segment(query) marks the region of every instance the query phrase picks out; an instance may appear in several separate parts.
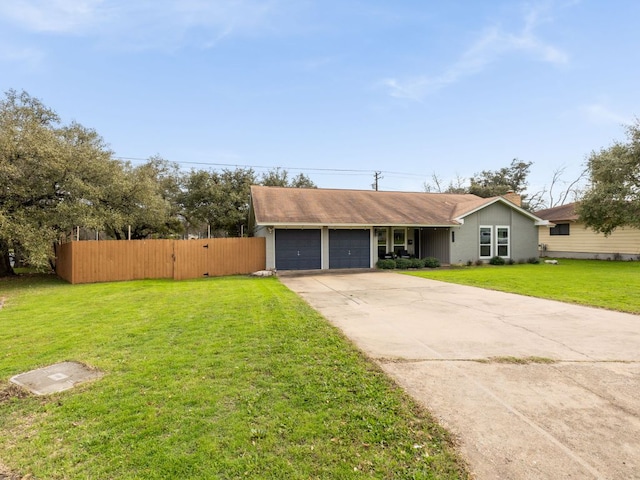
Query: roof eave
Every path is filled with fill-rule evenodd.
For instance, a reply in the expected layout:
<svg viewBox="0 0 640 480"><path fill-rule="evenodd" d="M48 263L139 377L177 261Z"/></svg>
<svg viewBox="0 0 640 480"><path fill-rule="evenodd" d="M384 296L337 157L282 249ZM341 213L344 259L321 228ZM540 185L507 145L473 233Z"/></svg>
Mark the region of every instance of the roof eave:
<svg viewBox="0 0 640 480"><path fill-rule="evenodd" d="M421 224L413 223L409 224L403 223L368 223L364 224L360 223L328 223L306 222L280 222L256 221L256 226L265 226L285 228L289 227L300 228L308 227L317 228L325 227L334 228L362 228L385 227L428 228L438 228L459 227L460 223L442 224Z"/></svg>

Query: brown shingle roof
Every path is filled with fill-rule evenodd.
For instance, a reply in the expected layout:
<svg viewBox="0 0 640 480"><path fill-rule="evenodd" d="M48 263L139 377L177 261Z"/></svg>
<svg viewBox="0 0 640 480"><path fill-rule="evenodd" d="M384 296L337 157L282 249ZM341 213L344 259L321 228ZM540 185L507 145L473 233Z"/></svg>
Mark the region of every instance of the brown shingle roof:
<svg viewBox="0 0 640 480"><path fill-rule="evenodd" d="M333 225L388 225L435 226L458 225L456 218L495 200L482 198L469 194L417 193L405 192L388 192L361 190L317 189L306 189L275 187L251 186L252 204L257 224L310 224Z"/></svg>
<svg viewBox="0 0 640 480"><path fill-rule="evenodd" d="M560 206L542 210L535 212L535 215L542 219L547 220L551 222L564 221L578 221L578 216L575 211L576 203L571 203Z"/></svg>

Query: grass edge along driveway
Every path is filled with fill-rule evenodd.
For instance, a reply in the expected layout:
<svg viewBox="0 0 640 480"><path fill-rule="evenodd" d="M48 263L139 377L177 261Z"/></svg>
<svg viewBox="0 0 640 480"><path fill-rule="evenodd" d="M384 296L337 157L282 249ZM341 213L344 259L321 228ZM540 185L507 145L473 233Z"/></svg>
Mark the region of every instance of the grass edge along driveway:
<svg viewBox="0 0 640 480"><path fill-rule="evenodd" d="M457 457L446 432L317 313L274 278L253 279L238 277L185 281L155 280L72 286L50 277L35 277L30 279L0 280L0 292L6 303L0 314L0 473L49 478L289 478L409 478L418 479L469 478L461 460ZM107 372L103 378L62 393L42 397L15 395L6 381L14 374L65 360L78 360Z"/></svg>
<svg viewBox="0 0 640 480"><path fill-rule="evenodd" d="M557 265L543 263L518 265L455 267L448 269L424 270L404 273L430 279L537 297L631 313L640 314L640 261L614 261L558 259Z"/></svg>

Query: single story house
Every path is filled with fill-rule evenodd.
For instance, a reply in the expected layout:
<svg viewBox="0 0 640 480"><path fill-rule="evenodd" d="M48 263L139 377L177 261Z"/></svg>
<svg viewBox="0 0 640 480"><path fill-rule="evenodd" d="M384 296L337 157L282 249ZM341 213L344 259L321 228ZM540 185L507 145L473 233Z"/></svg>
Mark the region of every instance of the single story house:
<svg viewBox="0 0 640 480"><path fill-rule="evenodd" d="M551 257L564 258L593 259L638 259L640 255L640 230L635 228L617 228L609 236L596 232L590 228L585 226L576 213L576 203L572 203L536 212L536 216L546 220L555 225L551 228L539 228L538 240L542 255Z"/></svg>
<svg viewBox="0 0 640 480"><path fill-rule="evenodd" d="M266 238L266 265L268 269L291 270L358 268L372 268L379 259L390 255L424 257L435 257L443 264L459 264L480 260L487 261L495 255L518 261L538 256L538 227L549 223L519 207L520 196L483 198L467 194L393 192L331 189L307 189L259 186L251 186L249 225L252 235Z"/></svg>

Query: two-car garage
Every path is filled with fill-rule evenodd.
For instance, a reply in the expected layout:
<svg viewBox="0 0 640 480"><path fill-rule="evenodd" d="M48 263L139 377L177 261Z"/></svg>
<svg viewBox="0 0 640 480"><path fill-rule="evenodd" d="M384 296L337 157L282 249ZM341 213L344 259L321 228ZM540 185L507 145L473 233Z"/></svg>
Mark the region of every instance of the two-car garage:
<svg viewBox="0 0 640 480"><path fill-rule="evenodd" d="M277 270L310 270L323 268L323 262L330 269L357 268L371 268L371 229L309 229L275 229L275 265ZM323 249L323 244L328 245L328 248ZM328 259L324 259L323 250Z"/></svg>

